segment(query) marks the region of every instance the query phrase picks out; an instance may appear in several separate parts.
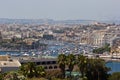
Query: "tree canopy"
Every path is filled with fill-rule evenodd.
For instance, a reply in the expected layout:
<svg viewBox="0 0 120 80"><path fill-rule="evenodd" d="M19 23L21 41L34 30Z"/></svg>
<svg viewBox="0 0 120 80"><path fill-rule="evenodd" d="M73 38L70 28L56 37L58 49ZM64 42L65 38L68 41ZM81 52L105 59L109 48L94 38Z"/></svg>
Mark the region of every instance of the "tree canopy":
<svg viewBox="0 0 120 80"><path fill-rule="evenodd" d="M110 52L111 50L111 48L109 44L105 44L105 46L95 49L93 49L93 53L101 54L105 52Z"/></svg>

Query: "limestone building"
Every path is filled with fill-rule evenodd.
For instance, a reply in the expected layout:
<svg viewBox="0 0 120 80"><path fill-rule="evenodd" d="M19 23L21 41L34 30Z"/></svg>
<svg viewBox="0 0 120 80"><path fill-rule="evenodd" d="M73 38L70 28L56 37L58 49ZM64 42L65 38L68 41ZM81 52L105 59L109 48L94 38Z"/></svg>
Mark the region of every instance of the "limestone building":
<svg viewBox="0 0 120 80"><path fill-rule="evenodd" d="M0 72L3 73L7 72L12 71L18 70L21 65L19 61L17 60L11 59L10 56L6 55L0 55Z"/></svg>

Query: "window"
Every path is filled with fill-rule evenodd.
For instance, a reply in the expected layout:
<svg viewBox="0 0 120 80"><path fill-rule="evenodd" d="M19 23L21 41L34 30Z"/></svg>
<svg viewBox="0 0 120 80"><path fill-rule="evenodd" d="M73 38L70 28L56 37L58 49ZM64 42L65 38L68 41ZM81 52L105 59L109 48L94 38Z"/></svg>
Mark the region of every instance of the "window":
<svg viewBox="0 0 120 80"><path fill-rule="evenodd" d="M52 69L54 67L50 66L49 65L49 69Z"/></svg>
<svg viewBox="0 0 120 80"><path fill-rule="evenodd" d="M59 67L55 66L54 65L54 69L57 69Z"/></svg>
<svg viewBox="0 0 120 80"><path fill-rule="evenodd" d="M42 62L42 65L45 65L46 63L47 62Z"/></svg>
<svg viewBox="0 0 120 80"><path fill-rule="evenodd" d="M36 62L37 65L40 65L42 63L40 62Z"/></svg>

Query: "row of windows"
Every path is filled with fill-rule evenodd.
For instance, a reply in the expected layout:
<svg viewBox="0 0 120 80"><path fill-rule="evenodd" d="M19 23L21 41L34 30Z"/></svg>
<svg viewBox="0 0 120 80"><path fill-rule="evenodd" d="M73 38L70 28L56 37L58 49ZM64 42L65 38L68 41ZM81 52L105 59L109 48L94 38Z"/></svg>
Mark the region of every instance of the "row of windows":
<svg viewBox="0 0 120 80"><path fill-rule="evenodd" d="M55 61L42 61L40 62L35 62L35 64L40 65L46 65L53 64L57 64L57 62ZM24 64L26 62L21 62L21 64Z"/></svg>
<svg viewBox="0 0 120 80"><path fill-rule="evenodd" d="M57 69L59 67L57 66L46 66L43 68L48 69Z"/></svg>
<svg viewBox="0 0 120 80"><path fill-rule="evenodd" d="M43 61L43 62L35 62L35 64L37 64L37 65L43 65L45 69L57 69L59 67L56 65L55 66L50 66L56 64L56 61ZM25 62L22 62L21 64L25 64ZM48 65L50 65L49 67ZM47 66L46 66L47 65Z"/></svg>
<svg viewBox="0 0 120 80"><path fill-rule="evenodd" d="M36 62L37 65L47 65L52 64L56 64L56 61L44 61L42 62Z"/></svg>

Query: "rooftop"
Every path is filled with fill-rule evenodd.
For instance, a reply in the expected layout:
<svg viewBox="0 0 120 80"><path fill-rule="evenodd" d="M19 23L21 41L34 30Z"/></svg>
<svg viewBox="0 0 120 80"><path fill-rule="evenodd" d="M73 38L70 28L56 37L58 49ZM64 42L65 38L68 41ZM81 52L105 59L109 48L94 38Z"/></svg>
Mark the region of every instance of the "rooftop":
<svg viewBox="0 0 120 80"><path fill-rule="evenodd" d="M11 56L4 55L0 55L0 61L7 61L10 57Z"/></svg>
<svg viewBox="0 0 120 80"><path fill-rule="evenodd" d="M10 59L10 56L6 55L0 55L0 67L17 67L21 66L21 65L18 60L12 59Z"/></svg>

